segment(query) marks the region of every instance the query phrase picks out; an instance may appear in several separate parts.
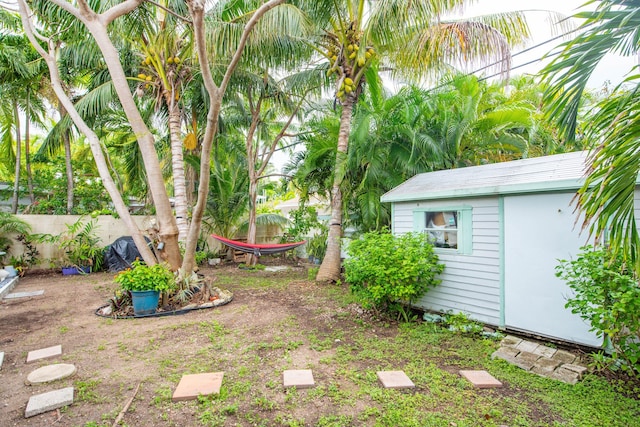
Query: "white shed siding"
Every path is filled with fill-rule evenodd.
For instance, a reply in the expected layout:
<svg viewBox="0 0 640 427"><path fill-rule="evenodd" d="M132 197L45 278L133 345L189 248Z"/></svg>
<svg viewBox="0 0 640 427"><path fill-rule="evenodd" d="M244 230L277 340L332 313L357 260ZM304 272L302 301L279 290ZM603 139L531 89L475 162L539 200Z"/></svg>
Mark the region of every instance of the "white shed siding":
<svg viewBox="0 0 640 427"><path fill-rule="evenodd" d="M440 277L443 283L429 291L414 304L423 309L445 312L450 311L467 313L471 318L496 326L500 324L500 272L499 203L497 197L467 199L449 199L445 201L398 202L394 204L392 224L394 235L414 231L414 210L460 207L471 207L472 241L472 254L466 255L436 249L441 263L446 265L445 270Z"/></svg>

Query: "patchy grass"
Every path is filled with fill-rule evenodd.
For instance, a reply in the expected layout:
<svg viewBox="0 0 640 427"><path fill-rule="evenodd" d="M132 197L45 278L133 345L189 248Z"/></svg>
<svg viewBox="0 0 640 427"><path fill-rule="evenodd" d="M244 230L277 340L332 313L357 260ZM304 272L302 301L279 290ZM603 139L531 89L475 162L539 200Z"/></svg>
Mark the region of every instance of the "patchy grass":
<svg viewBox="0 0 640 427"><path fill-rule="evenodd" d="M98 340L76 323L63 336L63 348L75 348L74 356L86 375L75 382L77 401L65 410L66 425L89 426L111 425L137 382L143 385L120 425L206 426L438 426L446 427L507 426L640 426L639 391L590 373L575 386L531 374L490 356L499 344L495 341L456 333L430 323L399 324L389 320L375 320L355 306L347 286L318 285L306 281L306 271L302 269L281 273L215 269L216 285L234 291L234 301L226 306L173 317L112 321L96 318L87 319L101 331ZM184 402L172 402L172 393L183 374L224 371L221 394ZM485 369L505 384L503 389L477 390L457 374L459 369ZM381 387L375 373L380 370L404 370L417 386L411 390L388 390ZM303 390L283 388L282 373L285 369L312 369L317 387ZM41 325L45 337L49 326L55 334L65 325L48 320ZM19 407L10 425L29 426L21 416Z"/></svg>

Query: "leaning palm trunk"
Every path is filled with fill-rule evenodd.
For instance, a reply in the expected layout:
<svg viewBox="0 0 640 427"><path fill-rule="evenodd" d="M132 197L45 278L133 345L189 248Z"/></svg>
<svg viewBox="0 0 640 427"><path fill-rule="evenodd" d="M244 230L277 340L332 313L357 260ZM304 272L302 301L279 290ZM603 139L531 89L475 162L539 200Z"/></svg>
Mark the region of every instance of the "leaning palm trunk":
<svg viewBox="0 0 640 427"><path fill-rule="evenodd" d="M342 192L341 187L344 180L348 146L348 140L351 128L351 117L354 104L357 96L353 92L346 96L343 103L334 172L334 179L331 196L331 215L327 240L327 248L326 253L315 280L320 282L327 281L336 281L340 279L341 269L341 249L342 227Z"/></svg>
<svg viewBox="0 0 640 427"><path fill-rule="evenodd" d="M120 61L118 52L109 38L107 27L114 20L138 7L139 1L127 0L100 14L95 13L84 0L80 0L77 7L62 0L49 0L54 4L72 15L86 26L102 53L123 109L138 140L148 178L150 191L156 208L156 217L158 224L158 237L164 244L164 250L159 253L175 270L180 266L181 258L177 237L178 233L163 178L153 138L137 108L127 82L127 78ZM100 175L118 213L125 222L145 262L151 265L157 263L154 254L148 247L142 234L133 220L109 172L99 138L80 116L62 87L61 80L56 61L56 42L52 39L46 39L48 51L44 50L36 38L32 20L32 14L24 0L18 0L23 26L31 43L47 63L51 75L52 85L55 92L75 124L88 139Z"/></svg>

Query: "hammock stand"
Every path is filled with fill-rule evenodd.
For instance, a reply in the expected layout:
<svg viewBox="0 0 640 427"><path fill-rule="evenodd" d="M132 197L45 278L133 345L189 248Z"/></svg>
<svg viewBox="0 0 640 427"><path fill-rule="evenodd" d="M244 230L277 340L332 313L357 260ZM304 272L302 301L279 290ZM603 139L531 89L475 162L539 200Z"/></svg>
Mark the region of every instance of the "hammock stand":
<svg viewBox="0 0 640 427"><path fill-rule="evenodd" d="M257 257L259 257L263 254L271 254L288 251L306 243L306 240L304 241L280 244L251 244L233 240L227 239L223 237L212 234L211 236L215 239L228 246L239 251L252 254Z"/></svg>

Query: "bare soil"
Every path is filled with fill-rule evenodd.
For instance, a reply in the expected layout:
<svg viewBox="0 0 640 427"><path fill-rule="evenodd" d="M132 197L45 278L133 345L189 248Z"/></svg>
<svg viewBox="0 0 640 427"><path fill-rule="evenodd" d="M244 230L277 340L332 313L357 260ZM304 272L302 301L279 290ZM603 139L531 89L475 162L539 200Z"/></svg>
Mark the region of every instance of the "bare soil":
<svg viewBox="0 0 640 427"><path fill-rule="evenodd" d="M347 368L326 361L335 355L359 348L354 336L383 341L393 341L399 334L398 324L377 320L355 304L346 304L331 296L333 292L347 291L332 285L318 285L307 280L307 266L289 263L287 272L242 271L235 264L203 269L199 272L215 280L213 285L234 292L233 302L223 306L171 316L133 319L111 319L97 316L94 311L108 302L117 287L111 273L95 273L84 276L64 276L56 272L32 273L22 277L13 292L44 290L43 296L0 301L0 348L5 354L0 374L0 426L111 426L140 383L140 389L122 419L121 426L188 426L319 425L319 419L336 416L351 420L347 425L375 425L375 417L361 416L366 410L379 404L374 397L359 395L352 377L376 370L371 361L354 355ZM223 386L226 395L216 401L171 403L171 395L183 374L225 371ZM75 400L71 406L25 419L24 412L30 396L70 386L75 386ZM314 398L312 389L292 393L282 387L282 370L312 368L316 384L325 384L324 394ZM72 363L79 369L73 377L42 385L25 385L27 374L50 363ZM456 351L440 347L435 352L447 356L430 358L442 370L452 373L473 367L460 360ZM530 404L529 419L546 426L560 421L540 400ZM27 352L56 345L62 345L63 356L26 364ZM520 391L507 385L503 389L487 390L482 394L492 399L527 399ZM340 396L333 393L359 397L349 404L340 403ZM450 402L438 401L432 411L446 410ZM425 385L419 385L412 393L430 394Z"/></svg>
<svg viewBox="0 0 640 427"><path fill-rule="evenodd" d="M22 278L12 292L45 291L43 296L4 300L0 304L0 351L5 351L4 362L0 371L0 426L82 426L93 421L98 425L110 425L132 394L137 384L142 384L133 404L124 417L122 425L137 426L173 425L181 426L202 425L197 419L197 407L183 403L167 411L159 411L153 400L158 398L158 390L173 391L180 375L174 370L168 381L162 368L171 360L188 365L190 370L199 365L199 351L210 346L214 338L198 326L213 320L236 336L242 336L244 348L254 348L255 357L264 360L265 371L251 381L261 388L267 383L281 385L281 375L274 370L277 361L265 362L271 358L281 357L282 349L265 346L281 335L289 320L295 318L295 330L290 331L297 336L305 330L324 337L333 330L348 330L357 326L343 308L328 306L332 301L314 295L315 284L307 281L307 269L293 264L287 272L242 271L232 264L226 266L200 269L205 276L215 278L217 272L226 270L239 277L271 277L284 284L279 288L254 288L214 282L215 286L234 292L233 302L210 309L195 310L181 315L135 319L111 319L97 316L94 311L106 304L117 288L113 281L113 273L94 273L83 276L63 276L57 272L33 272ZM30 396L75 385L75 400L73 406L24 419L24 412ZM320 358L333 350L320 352L301 345L289 352L290 364L301 370L313 364L316 382L335 376L331 367L319 363ZM53 363L72 363L78 368L77 373L72 377L44 385L25 385L26 376L35 369ZM56 345L62 345L63 356L26 364L27 352ZM239 370L242 366L215 366L215 361L203 358L200 372ZM316 418L328 410L320 405L301 409L299 415L307 420ZM237 421L230 425L253 425L249 422ZM234 374L226 372L225 381ZM280 397L283 403L286 396L283 392ZM225 352L235 350L219 348Z"/></svg>

